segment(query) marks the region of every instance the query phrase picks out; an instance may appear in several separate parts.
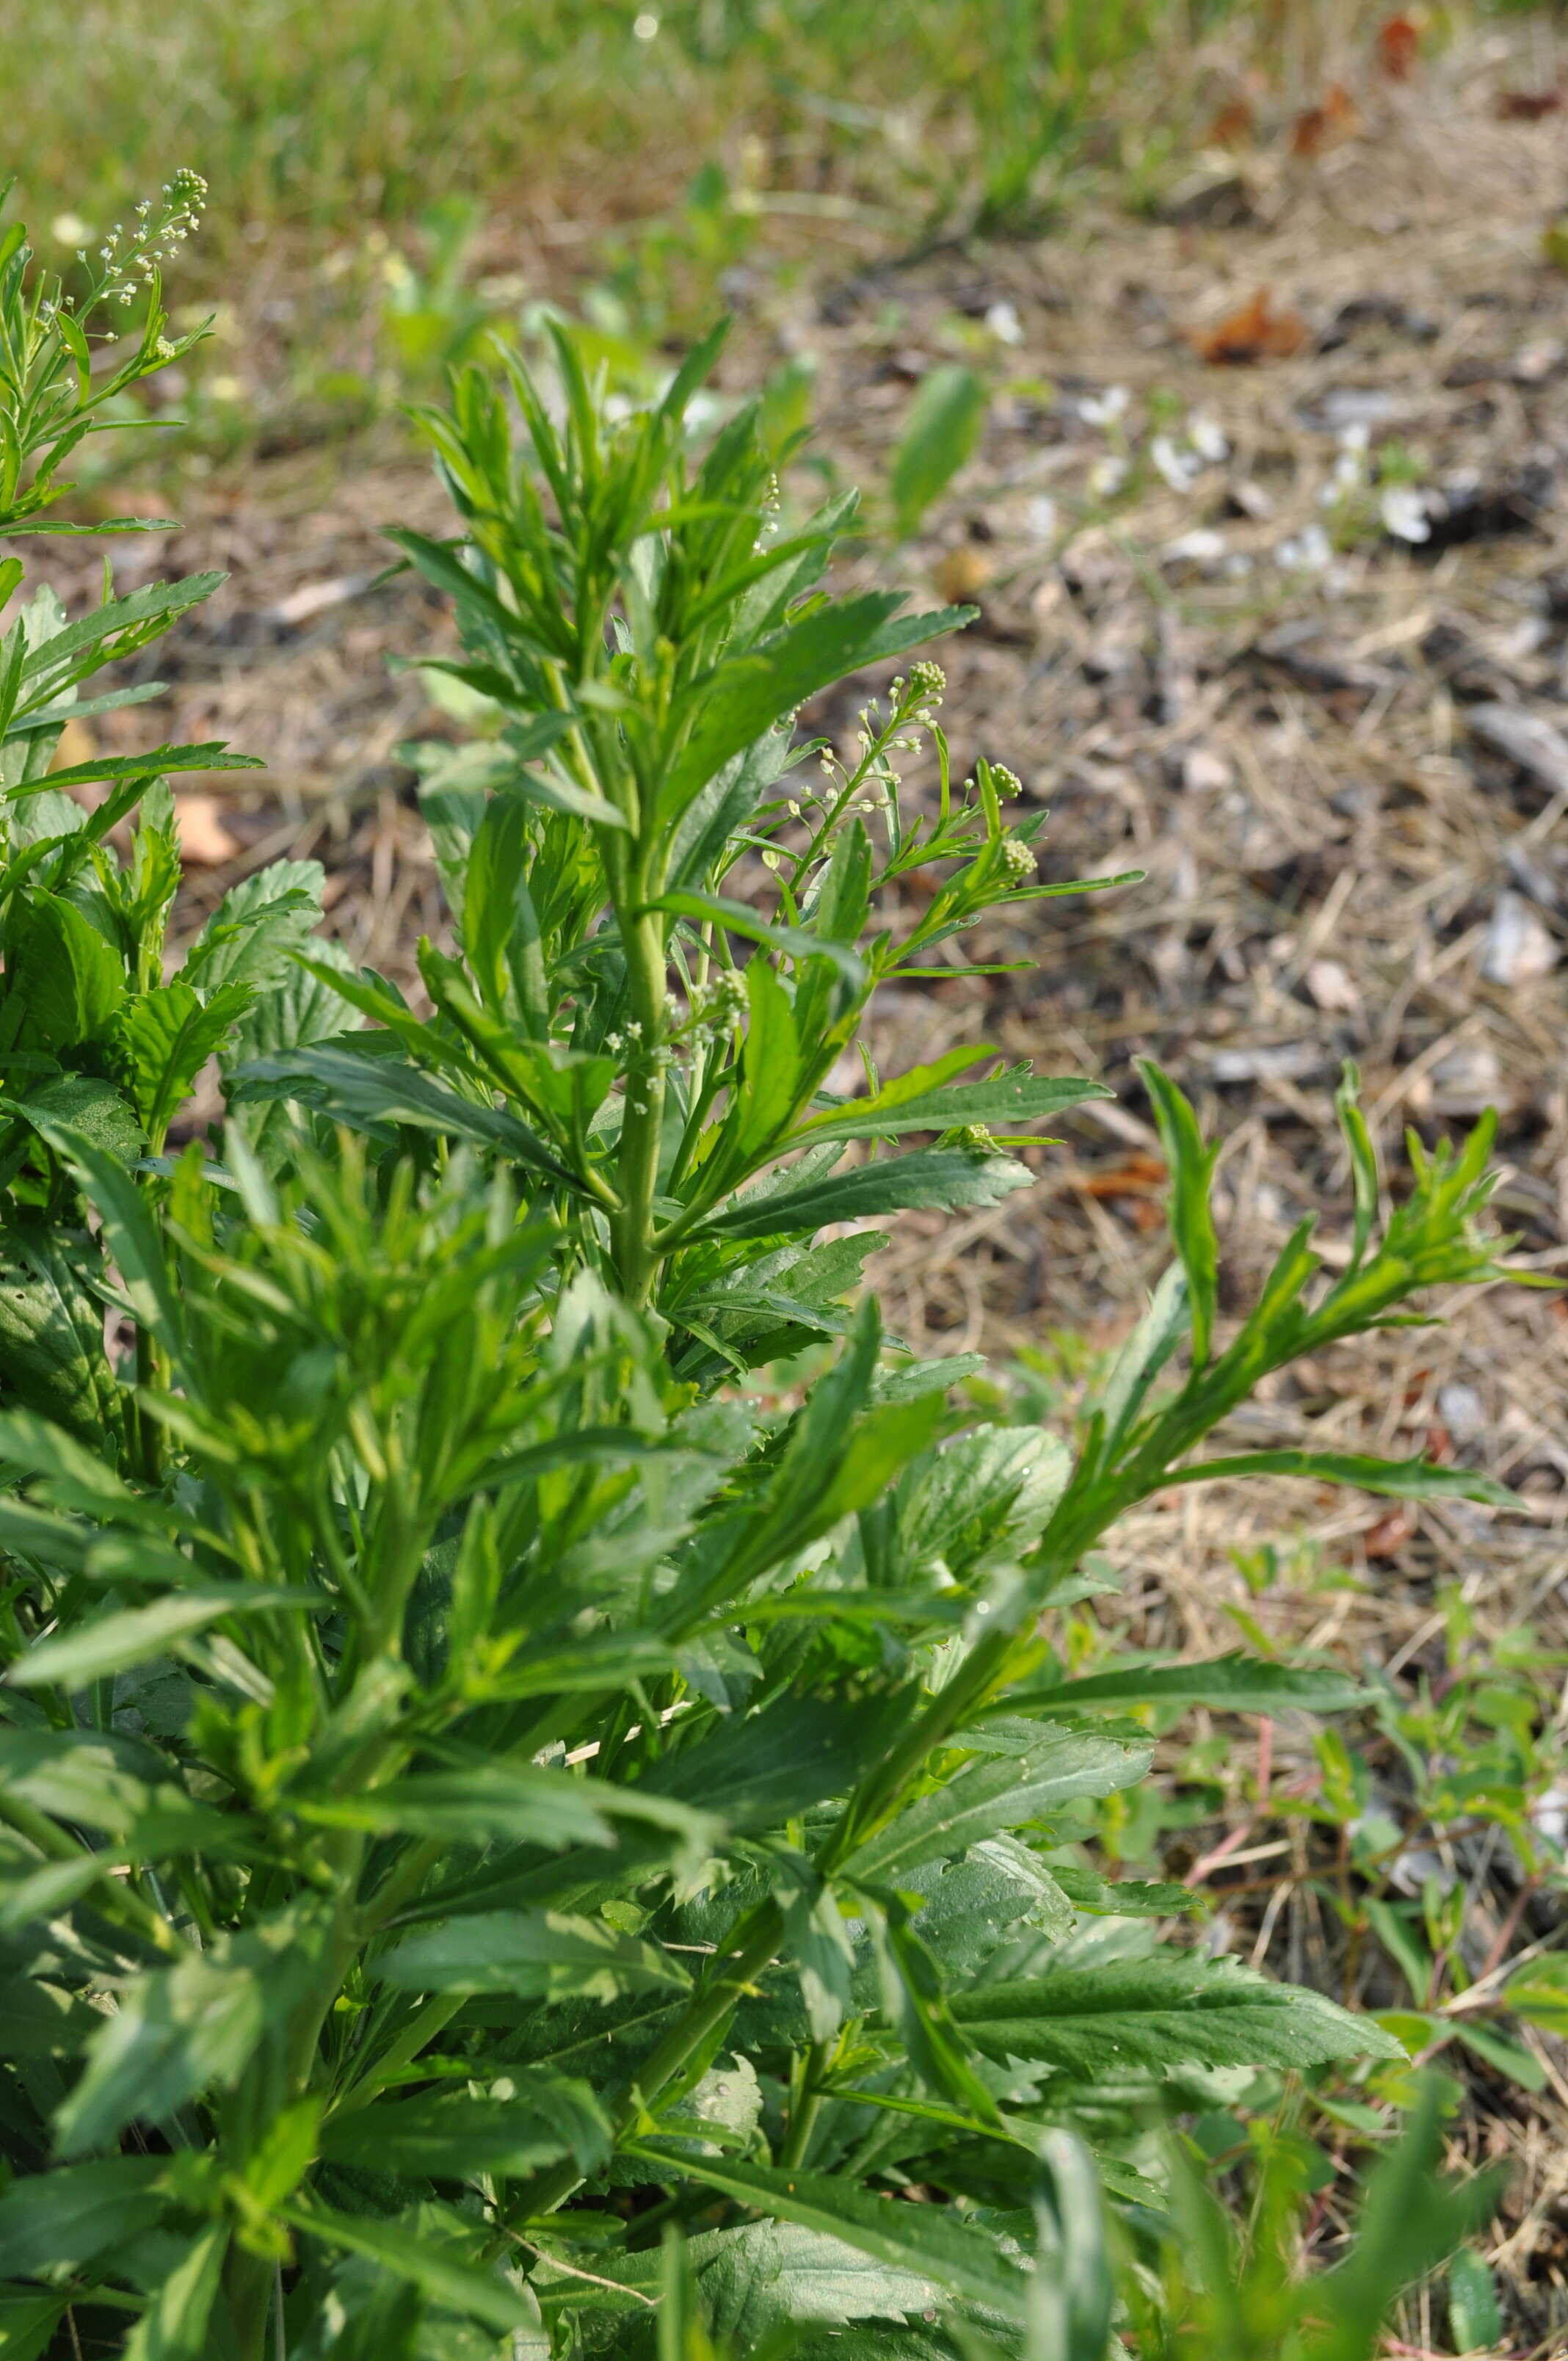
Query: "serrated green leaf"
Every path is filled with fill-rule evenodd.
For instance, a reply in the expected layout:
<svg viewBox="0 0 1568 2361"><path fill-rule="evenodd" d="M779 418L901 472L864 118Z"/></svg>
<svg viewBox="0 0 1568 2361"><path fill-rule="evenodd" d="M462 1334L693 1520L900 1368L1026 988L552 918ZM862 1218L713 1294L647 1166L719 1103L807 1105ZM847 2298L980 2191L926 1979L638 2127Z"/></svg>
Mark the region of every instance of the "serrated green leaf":
<svg viewBox="0 0 1568 2361"><path fill-rule="evenodd" d="M119 1390L104 1348L103 1302L91 1285L103 1267L91 1244L29 1227L11 1229L0 1240L0 1400L8 1408L25 1407L96 1450L124 1432ZM40 1122L51 1146L59 1146L67 1134L46 1116ZM95 1148L113 1163L113 1149Z"/></svg>
<svg viewBox="0 0 1568 2361"><path fill-rule="evenodd" d="M736 1830L761 1830L780 1826L819 1803L845 1793L883 1742L878 1714L869 1703L850 1699L797 1698L773 1710L729 1719L657 1763L640 1784L647 1793L694 1806L706 1805L722 1812L727 1826Z"/></svg>
<svg viewBox="0 0 1568 2361"><path fill-rule="evenodd" d="M1015 2320L1021 2315L1027 2281L1022 2270L1007 2259L991 2238L962 2224L950 2212L936 2206L903 2204L834 2175L677 2153L651 2139L626 2142L626 2152L655 2164L667 2164L671 2180L694 2179L755 2210L857 2248L885 2266L920 2277L948 2295L987 2305Z"/></svg>
<svg viewBox="0 0 1568 2361"><path fill-rule="evenodd" d="M61 668L63 660L95 653L110 638L140 646L162 632L170 622L210 597L228 577L221 572L204 572L172 582L157 581L118 598L109 598L71 622L66 622L61 609L58 628L34 641L23 669L28 681ZM127 645L116 645L115 653L127 653Z"/></svg>
<svg viewBox="0 0 1568 2361"><path fill-rule="evenodd" d="M305 943L320 919L324 871L318 862L284 860L272 862L226 891L192 946L180 972L180 980L210 996L217 985L237 982L260 986L291 972L287 954Z"/></svg>
<svg viewBox="0 0 1568 2361"><path fill-rule="evenodd" d="M69 2306L66 2296L0 2288L0 2350L8 2361L41 2361L54 2344L56 2332Z"/></svg>
<svg viewBox="0 0 1568 2361"><path fill-rule="evenodd" d="M45 1131L50 1145L75 1165L102 1219L104 1237L137 1319L177 1357L181 1331L179 1309L164 1257L162 1243L148 1207L129 1175L95 1141L70 1126L50 1122Z"/></svg>
<svg viewBox="0 0 1568 2361"><path fill-rule="evenodd" d="M115 1023L115 1048L119 1063L155 1150L160 1148L170 1124L191 1092L203 1066L224 1046L252 995L252 984L237 979L217 984L204 1003L188 982L177 981L126 998Z"/></svg>
<svg viewBox="0 0 1568 2361"><path fill-rule="evenodd" d="M59 1056L102 1042L126 991L122 955L71 902L35 889L13 913L9 924L5 984L6 1001L19 1004L20 1018L9 1045L21 1049L45 1049Z"/></svg>
<svg viewBox="0 0 1568 2361"><path fill-rule="evenodd" d="M1402 2048L1370 2018L1352 2015L1316 1992L1277 1984L1229 1960L1209 1960L1191 1955L1165 1953L1129 1962L1065 1971L1040 1980L956 1992L952 2013L970 2039L989 2058L1047 2064L1080 2081L1162 2073L1179 2064L1302 2068L1354 2057L1402 2057Z"/></svg>
<svg viewBox="0 0 1568 2361"><path fill-rule="evenodd" d="M73 1073L40 1084L20 1099L0 1098L0 1112L12 1115L46 1136L49 1124L67 1125L93 1140L127 1166L136 1163L147 1144L136 1113L122 1091L106 1079Z"/></svg>
<svg viewBox="0 0 1568 2361"><path fill-rule="evenodd" d="M1001 1829L1019 1826L1078 1797L1108 1795L1133 1784L1148 1769L1151 1751L1086 1732L1041 1730L1038 1743L1020 1757L972 1760L938 1788L920 1797L852 1855L847 1866L855 1878L880 1884L896 1883L904 1872L928 1861L953 1857Z"/></svg>
<svg viewBox="0 0 1568 2361"><path fill-rule="evenodd" d="M1051 1873L1064 1895L1075 1910L1113 1916L1165 1916L1202 1909L1205 1897L1179 1884L1123 1878L1107 1879L1090 1868L1057 1863Z"/></svg>

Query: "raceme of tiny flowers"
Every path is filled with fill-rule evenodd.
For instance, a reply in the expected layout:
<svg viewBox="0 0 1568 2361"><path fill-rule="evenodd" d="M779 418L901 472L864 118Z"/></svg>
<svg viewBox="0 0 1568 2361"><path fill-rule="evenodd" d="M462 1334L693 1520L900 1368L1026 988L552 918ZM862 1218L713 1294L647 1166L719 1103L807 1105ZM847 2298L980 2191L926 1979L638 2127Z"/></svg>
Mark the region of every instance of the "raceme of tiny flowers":
<svg viewBox="0 0 1568 2361"><path fill-rule="evenodd" d="M99 304L114 302L124 307L131 305L138 292L151 291L158 278L159 266L198 228L209 189L203 177L192 169L181 166L162 185L159 203L145 198L136 205L133 227L115 223L98 249L98 259L105 268L95 277L81 304L79 315L83 317ZM85 248L78 248L78 260L88 263Z"/></svg>

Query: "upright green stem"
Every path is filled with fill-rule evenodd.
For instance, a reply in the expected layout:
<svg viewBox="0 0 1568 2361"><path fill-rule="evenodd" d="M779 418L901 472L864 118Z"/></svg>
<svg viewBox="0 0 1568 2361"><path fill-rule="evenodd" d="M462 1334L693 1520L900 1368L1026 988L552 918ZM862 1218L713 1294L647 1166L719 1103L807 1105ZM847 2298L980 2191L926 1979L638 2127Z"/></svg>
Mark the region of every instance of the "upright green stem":
<svg viewBox="0 0 1568 2361"><path fill-rule="evenodd" d="M326 1847L337 1880L338 1902L322 1954L319 1979L289 2026L278 2070L282 2103L288 2105L308 2090L317 2069L323 2027L342 1990L344 1980L359 1949L359 1929L353 1900L363 1864L365 1839L356 1831L333 1831ZM239 2361L267 2361L269 2320L277 2290L273 2260L234 2245L230 2248L224 2272L225 2298ZM274 2067L265 2053L254 2072L269 2079Z"/></svg>
<svg viewBox="0 0 1568 2361"><path fill-rule="evenodd" d="M659 1262L652 1245L663 1134L664 1077L655 1053L662 1045L665 1021L666 961L661 915L641 910L623 917L622 934L632 1020L639 1029L629 1063L617 1180L621 1210L611 1224L621 1285L631 1305L643 1307L652 1293Z"/></svg>
<svg viewBox="0 0 1568 2361"><path fill-rule="evenodd" d="M733 1932L730 1952L647 2059L615 2117L615 2136L618 2141L631 2131L643 2111L650 2110L732 2011L740 1998L774 1954L784 1930L780 1908L770 1900L748 1915ZM534 2220L559 2208L581 2183L584 2175L567 2161L519 2186L517 2213Z"/></svg>
<svg viewBox="0 0 1568 2361"><path fill-rule="evenodd" d="M137 1472L148 1486L157 1488L162 1482L161 1433L157 1421L149 1414L144 1400L138 1399L133 1405ZM148 1330L138 1325L136 1334L136 1365L138 1397L153 1389L158 1380L158 1358L155 1344Z"/></svg>
<svg viewBox="0 0 1568 2361"><path fill-rule="evenodd" d="M829 2066L835 2047L831 2040L814 2040L802 2057L793 2092L787 2134L779 2158L781 2169L789 2169L802 2165L822 2102L821 2081Z"/></svg>

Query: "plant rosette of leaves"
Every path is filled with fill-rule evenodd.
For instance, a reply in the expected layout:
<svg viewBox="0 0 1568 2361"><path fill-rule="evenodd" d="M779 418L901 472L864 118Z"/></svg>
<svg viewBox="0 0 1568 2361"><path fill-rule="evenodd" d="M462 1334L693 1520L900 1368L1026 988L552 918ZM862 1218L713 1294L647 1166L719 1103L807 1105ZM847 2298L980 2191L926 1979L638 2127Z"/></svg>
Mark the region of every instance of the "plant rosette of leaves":
<svg viewBox="0 0 1568 2361"><path fill-rule="evenodd" d="M489 733L418 756L455 949L421 946L421 1015L383 977L350 972L298 934L309 887L291 876L241 886L186 961L164 1021L115 1005L100 1072L151 1146L177 1097L181 1027L236 1024L221 1156L140 1154L141 1140L63 1109L31 1129L27 1234L87 1267L134 1338L116 1371L82 1323L60 1332L61 1400L15 1397L1 1415L0 1937L9 2183L0 2191L0 2318L21 2353L1096 2360L1221 2321L1234 2263L1155 2119L1236 2070L1298 2081L1404 2054L1375 2021L1162 1937L1189 1898L1051 1868L1055 1819L1146 1776L1157 1672L1065 1678L1049 1620L1102 1579L1085 1560L1121 1516L1175 1484L1294 1471L1402 1497L1507 1499L1483 1477L1354 1455L1236 1451L1211 1440L1260 1379L1299 1356L1409 1317L1422 1291L1496 1276L1485 1230L1488 1126L1385 1199L1348 1075L1342 1099L1354 1231L1334 1277L1290 1240L1245 1317L1221 1327L1211 1204L1213 1152L1176 1086L1145 1070L1171 1175L1174 1258L1072 1435L984 1422L955 1396L971 1362L917 1365L857 1304L864 1224L905 1207L994 1202L1029 1180L1034 1129L1097 1087L1003 1068L981 1047L863 1088L829 1085L880 984L930 971L985 912L1067 889L1041 883L1041 818L1008 823L1012 781L980 763L955 786L938 719L940 674L927 660L868 704L853 760L803 736L799 709L839 679L904 657L962 614L907 617L896 598L822 587L850 502L778 532L771 452L743 408L696 448L685 417L718 349L695 354L652 408L616 417L562 334L549 397L515 361L459 375L451 410L422 413L462 530L402 550L454 601L465 653L444 668L485 704ZM1372 2235L1336 2277L1274 2292L1290 2351L1367 2355L1405 2278L1430 2268L1477 2207L1433 2182L1434 2118L1422 2117L1367 2198ZM1235 1659L1183 1669L1184 1696L1329 1710L1354 1695L1335 1670ZM835 1351L795 1408L765 1409L750 1374L825 1341ZM935 811L912 813L897 762L912 738L936 747ZM880 914L914 865L943 881L902 932ZM248 954L289 981L239 1008Z"/></svg>

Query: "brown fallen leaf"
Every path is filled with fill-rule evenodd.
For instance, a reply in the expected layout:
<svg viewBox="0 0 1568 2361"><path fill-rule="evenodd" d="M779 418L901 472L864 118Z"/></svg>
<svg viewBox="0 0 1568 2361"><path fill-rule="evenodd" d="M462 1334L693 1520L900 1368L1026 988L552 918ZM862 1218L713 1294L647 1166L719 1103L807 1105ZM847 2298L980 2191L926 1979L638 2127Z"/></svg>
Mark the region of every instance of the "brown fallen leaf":
<svg viewBox="0 0 1568 2361"><path fill-rule="evenodd" d="M1250 144L1255 135L1255 120L1252 103L1244 95L1238 93L1234 95L1220 107L1205 133L1203 145L1212 148L1236 148Z"/></svg>
<svg viewBox="0 0 1568 2361"><path fill-rule="evenodd" d="M1363 1551L1368 1560L1393 1558L1416 1532L1416 1520L1409 1503L1400 1503L1376 1521L1363 1535Z"/></svg>
<svg viewBox="0 0 1568 2361"><path fill-rule="evenodd" d="M1080 1193L1101 1200L1144 1195L1163 1191L1168 1176L1165 1161L1146 1151L1135 1149L1120 1166L1077 1176L1072 1184Z"/></svg>
<svg viewBox="0 0 1568 2361"><path fill-rule="evenodd" d="M217 866L239 854L243 846L226 826L219 798L209 793L192 791L175 795L175 811L182 862L191 866Z"/></svg>
<svg viewBox="0 0 1568 2361"><path fill-rule="evenodd" d="M1375 38L1375 52L1379 69L1389 80L1405 81L1409 79L1419 60L1420 47L1420 27L1409 15L1398 14L1388 18L1380 26Z"/></svg>
<svg viewBox="0 0 1568 2361"><path fill-rule="evenodd" d="M1215 366L1243 366L1266 358L1288 358L1299 351L1310 335L1304 319L1289 307L1276 312L1269 291L1263 288L1209 329L1191 332L1189 341L1203 361Z"/></svg>
<svg viewBox="0 0 1568 2361"><path fill-rule="evenodd" d="M1303 112L1296 120L1291 144L1292 153L1299 159L1311 159L1359 135L1364 126L1360 108L1342 83L1330 84L1321 104Z"/></svg>
<svg viewBox="0 0 1568 2361"><path fill-rule="evenodd" d="M1506 91L1498 94L1493 109L1497 120L1534 123L1563 110L1568 100L1561 85L1539 91Z"/></svg>

